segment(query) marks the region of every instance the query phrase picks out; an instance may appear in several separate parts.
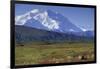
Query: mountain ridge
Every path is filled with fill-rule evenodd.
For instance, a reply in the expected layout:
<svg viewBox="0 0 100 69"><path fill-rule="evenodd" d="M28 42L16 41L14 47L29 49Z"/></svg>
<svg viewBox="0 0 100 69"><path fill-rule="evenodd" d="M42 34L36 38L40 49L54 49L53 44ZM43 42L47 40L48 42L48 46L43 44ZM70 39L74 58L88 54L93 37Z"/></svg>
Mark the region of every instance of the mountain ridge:
<svg viewBox="0 0 100 69"><path fill-rule="evenodd" d="M27 42L32 42L37 41L48 42L52 43L53 42L61 42L68 41L72 41L76 42L77 41L82 41L80 40L85 41L93 39L93 37L83 36L84 35L80 36L76 35L72 33L62 33L50 31L44 30L33 28L28 27L26 26L22 26L16 25L15 28L15 35L16 33L15 37L15 41L18 42L22 42L20 43Z"/></svg>
<svg viewBox="0 0 100 69"><path fill-rule="evenodd" d="M33 10L27 13L20 16L16 16L15 21L15 25L20 25L21 21L22 22L21 26L22 24L27 26L36 28L36 27L41 29L53 31L64 32L73 31L77 31L75 32L83 31L81 29L74 24L73 23L72 24L70 20L59 13L56 13L50 10L45 11L45 10L41 12L39 11L41 10L36 9L34 10Z"/></svg>

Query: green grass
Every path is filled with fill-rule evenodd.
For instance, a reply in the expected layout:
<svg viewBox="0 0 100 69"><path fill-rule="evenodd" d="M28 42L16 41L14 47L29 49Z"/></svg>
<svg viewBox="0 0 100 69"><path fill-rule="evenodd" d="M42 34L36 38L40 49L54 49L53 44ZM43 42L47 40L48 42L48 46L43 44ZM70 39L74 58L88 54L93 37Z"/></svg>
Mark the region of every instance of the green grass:
<svg viewBox="0 0 100 69"><path fill-rule="evenodd" d="M63 43L47 44L26 44L23 46L16 46L15 49L15 64L17 65L21 65L36 64L45 64L54 63L58 63L73 62L80 62L89 61L93 61L94 59L94 44L90 42L91 43L84 43L78 42L80 43ZM84 56L87 58L85 59L80 59L79 56ZM87 56L89 57L86 57Z"/></svg>

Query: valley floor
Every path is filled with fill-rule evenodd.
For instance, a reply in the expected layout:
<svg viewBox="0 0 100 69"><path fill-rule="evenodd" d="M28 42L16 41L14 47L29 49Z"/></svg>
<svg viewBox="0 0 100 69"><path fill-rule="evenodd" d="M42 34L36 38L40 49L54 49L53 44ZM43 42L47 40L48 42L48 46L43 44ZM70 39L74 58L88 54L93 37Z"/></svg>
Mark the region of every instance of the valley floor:
<svg viewBox="0 0 100 69"><path fill-rule="evenodd" d="M15 65L23 65L38 64L46 64L63 63L78 62L94 61L94 44L91 42L85 43L80 42L76 43L61 43L45 44L26 44L22 46L15 46Z"/></svg>

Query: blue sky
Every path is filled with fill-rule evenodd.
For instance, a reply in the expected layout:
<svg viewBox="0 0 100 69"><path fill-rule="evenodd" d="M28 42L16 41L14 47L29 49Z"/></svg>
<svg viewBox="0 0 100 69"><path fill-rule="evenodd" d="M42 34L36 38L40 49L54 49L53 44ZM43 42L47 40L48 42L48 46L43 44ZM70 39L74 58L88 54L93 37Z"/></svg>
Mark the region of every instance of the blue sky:
<svg viewBox="0 0 100 69"><path fill-rule="evenodd" d="M94 30L94 8L87 8L73 7L67 7L53 6L40 5L36 5L22 4L16 4L15 7L15 16L20 15L21 15L30 11L34 9L39 9L48 10L48 9L53 11L56 12L57 12L65 16L66 17L73 23L77 26L81 28L83 28L89 30Z"/></svg>

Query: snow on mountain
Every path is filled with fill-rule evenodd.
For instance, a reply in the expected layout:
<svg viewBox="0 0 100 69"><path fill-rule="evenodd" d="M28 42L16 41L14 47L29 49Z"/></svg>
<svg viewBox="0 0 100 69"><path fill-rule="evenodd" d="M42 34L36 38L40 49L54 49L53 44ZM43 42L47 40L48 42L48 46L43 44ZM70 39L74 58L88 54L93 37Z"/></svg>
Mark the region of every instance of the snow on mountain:
<svg viewBox="0 0 100 69"><path fill-rule="evenodd" d="M88 29L82 28L80 29L84 32L88 31L86 30Z"/></svg>
<svg viewBox="0 0 100 69"><path fill-rule="evenodd" d="M32 18L30 15L31 14L35 14L39 12L39 10L37 9L35 9L22 15L16 16L15 19L15 25L23 25L27 22L26 21Z"/></svg>
<svg viewBox="0 0 100 69"><path fill-rule="evenodd" d="M82 30L77 26L73 23L66 17L60 13L49 10L47 11L49 16L59 22L59 28L60 32L62 30L64 33L69 32L72 30L75 32L82 32Z"/></svg>
<svg viewBox="0 0 100 69"><path fill-rule="evenodd" d="M52 31L61 32L65 33L70 32L82 32L83 30L82 29L78 27L74 24L66 17L64 16L60 13L49 10L44 10L42 11L38 9L33 9L33 10L21 15L16 16L15 19L15 25L22 25L35 28L47 30Z"/></svg>
<svg viewBox="0 0 100 69"><path fill-rule="evenodd" d="M53 19L48 16L48 12L44 11L45 12L41 12L37 9L35 9L31 11L22 15L20 15L15 17L15 25L25 25L23 24L27 23L28 20L33 19L34 19L40 22L43 26L48 28L48 30L60 29L59 28L59 22Z"/></svg>
<svg viewBox="0 0 100 69"><path fill-rule="evenodd" d="M75 30L72 29L68 30L73 32Z"/></svg>

